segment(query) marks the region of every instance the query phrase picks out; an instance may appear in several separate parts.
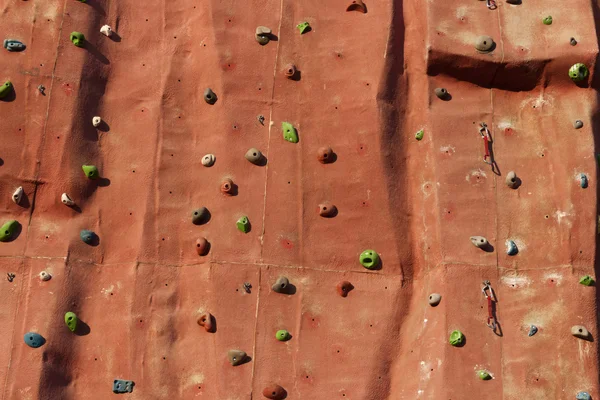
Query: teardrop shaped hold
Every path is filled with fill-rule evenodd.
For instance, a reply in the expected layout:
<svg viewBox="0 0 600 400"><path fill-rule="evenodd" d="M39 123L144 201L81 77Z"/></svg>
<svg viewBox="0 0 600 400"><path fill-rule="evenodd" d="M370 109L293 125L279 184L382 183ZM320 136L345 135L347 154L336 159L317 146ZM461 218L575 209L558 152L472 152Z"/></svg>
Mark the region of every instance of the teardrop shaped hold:
<svg viewBox="0 0 600 400"><path fill-rule="evenodd" d="M1 86L0 87L0 99L3 98L4 98L11 92L13 88L13 84L8 80Z"/></svg>
<svg viewBox="0 0 600 400"><path fill-rule="evenodd" d="M433 307L436 307L441 301L441 295L437 293L433 293L429 295L428 303Z"/></svg>
<svg viewBox="0 0 600 400"><path fill-rule="evenodd" d="M77 328L78 320L78 318L75 313L71 312L67 312L64 317L65 321L66 324L71 332L75 332Z"/></svg>
<svg viewBox="0 0 600 400"><path fill-rule="evenodd" d="M287 397L287 393L285 389L279 385L275 384L276 383L272 383L268 385L263 389L263 396L271 400L282 400L286 398Z"/></svg>
<svg viewBox="0 0 600 400"><path fill-rule="evenodd" d="M380 260L380 258L377 252L373 250L369 249L364 251L360 254L359 260L362 266L368 269L372 269L376 268L379 264Z"/></svg>
<svg viewBox="0 0 600 400"><path fill-rule="evenodd" d="M350 282L346 281L342 281L337 284L336 289L338 294L342 297L347 297L350 291L354 289L354 287Z"/></svg>
<svg viewBox="0 0 600 400"><path fill-rule="evenodd" d="M208 332L214 332L214 327L213 318L214 318L210 313L206 312L199 317L197 321L198 325L203 326L207 333Z"/></svg>
<svg viewBox="0 0 600 400"><path fill-rule="evenodd" d="M286 341L290 339L291 337L290 333L286 330L278 330L276 333L276 339L279 341Z"/></svg>
<svg viewBox="0 0 600 400"><path fill-rule="evenodd" d="M75 205L75 202L65 193L64 192L61 196L61 202L67 206L69 206L70 207Z"/></svg>
<svg viewBox="0 0 600 400"><path fill-rule="evenodd" d="M82 165L82 169L85 174L87 178L94 180L99 178L99 172L97 167L93 165Z"/></svg>
<svg viewBox="0 0 600 400"><path fill-rule="evenodd" d="M196 247L197 254L200 256L204 256L208 253L210 245L207 239L203 237L199 237L201 238L198 238L195 245Z"/></svg>
<svg viewBox="0 0 600 400"><path fill-rule="evenodd" d="M485 237L481 236L471 236L470 239L473 245L479 248L486 248L489 244L488 240Z"/></svg>
<svg viewBox="0 0 600 400"><path fill-rule="evenodd" d="M43 336L37 333L33 332L29 332L24 335L24 342L30 347L34 348L38 348L42 346L45 342L45 340Z"/></svg>
<svg viewBox="0 0 600 400"><path fill-rule="evenodd" d="M0 227L0 242L6 242L11 240L15 234L20 225L18 221L14 220L10 220L6 222Z"/></svg>
<svg viewBox="0 0 600 400"><path fill-rule="evenodd" d="M488 371L484 370L479 370L477 373L479 379L484 380L488 380L492 379L492 377L489 373Z"/></svg>
<svg viewBox="0 0 600 400"><path fill-rule="evenodd" d="M207 104L213 105L216 103L217 99L217 95L213 92L211 88L206 88L203 95L204 99Z"/></svg>
<svg viewBox="0 0 600 400"><path fill-rule="evenodd" d="M83 33L75 31L73 31L70 35L70 39L75 46L80 47L84 47L85 43L85 37Z"/></svg>
<svg viewBox="0 0 600 400"><path fill-rule="evenodd" d="M533 336L538 332L538 328L534 325L531 325L530 328L528 335L529 337Z"/></svg>
<svg viewBox="0 0 600 400"><path fill-rule="evenodd" d="M272 290L277 293L287 293L287 288L289 284L289 282L288 278L284 276L280 276L272 286Z"/></svg>
<svg viewBox="0 0 600 400"><path fill-rule="evenodd" d="M298 135L296 130L292 124L288 122L282 122L282 124L283 138L287 141L291 142L292 143L298 143L299 139Z"/></svg>
<svg viewBox="0 0 600 400"><path fill-rule="evenodd" d="M586 286L590 286L594 285L595 281L591 276L587 275L585 276L583 276L579 281L579 283Z"/></svg>
<svg viewBox="0 0 600 400"><path fill-rule="evenodd" d="M459 346L463 344L464 342L465 337L463 333L458 330L454 330L451 334L449 339L449 343L453 346Z"/></svg>
<svg viewBox="0 0 600 400"><path fill-rule="evenodd" d="M244 217L239 218L236 224L238 230L244 233L248 233L250 229L250 222L247 216L242 216Z"/></svg>
<svg viewBox="0 0 600 400"><path fill-rule="evenodd" d="M244 351L238 350L229 350L227 356L227 357L229 361L232 366L237 366L241 364L243 364L247 357L247 355Z"/></svg>
<svg viewBox="0 0 600 400"><path fill-rule="evenodd" d="M507 255L512 256L517 254L518 253L518 249L516 243L512 240L507 240L506 243L507 250L506 251Z"/></svg>
<svg viewBox="0 0 600 400"><path fill-rule="evenodd" d="M23 197L24 191L22 186L20 186L13 192L12 197L12 199L14 203L19 204L21 201Z"/></svg>
<svg viewBox="0 0 600 400"><path fill-rule="evenodd" d="M509 188L516 189L518 186L518 178L515 172L513 171L509 171L506 176L505 183Z"/></svg>

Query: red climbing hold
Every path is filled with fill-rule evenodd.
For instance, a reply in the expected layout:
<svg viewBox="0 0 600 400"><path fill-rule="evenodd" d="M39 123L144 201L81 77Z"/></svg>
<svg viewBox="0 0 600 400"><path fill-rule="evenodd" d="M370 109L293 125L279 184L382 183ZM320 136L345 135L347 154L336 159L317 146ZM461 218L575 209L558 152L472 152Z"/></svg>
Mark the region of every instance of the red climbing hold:
<svg viewBox="0 0 600 400"><path fill-rule="evenodd" d="M319 162L325 164L333 161L333 150L329 147L320 147L318 151L317 155Z"/></svg>
<svg viewBox="0 0 600 400"><path fill-rule="evenodd" d="M214 332L213 316L210 313L206 312L199 317L197 321L198 325L203 326L207 332Z"/></svg>
<svg viewBox="0 0 600 400"><path fill-rule="evenodd" d="M337 284L337 291L339 295L343 297L347 297L348 293L354 288L352 284L347 281L343 281Z"/></svg>
<svg viewBox="0 0 600 400"><path fill-rule="evenodd" d="M209 249L209 243L206 238L202 237L200 237L196 242L196 248L198 255L203 256L207 254Z"/></svg>
<svg viewBox="0 0 600 400"><path fill-rule="evenodd" d="M221 192L224 194L228 195L232 195L234 186L233 182L230 178L226 178L222 181L221 186Z"/></svg>
<svg viewBox="0 0 600 400"><path fill-rule="evenodd" d="M286 396L287 395L286 391L282 387L274 383L269 385L263 389L263 396L269 399L274 400L283 400Z"/></svg>
<svg viewBox="0 0 600 400"><path fill-rule="evenodd" d="M319 205L319 215L323 217L328 218L334 217L337 213L337 209L335 205L328 201L326 201L320 204Z"/></svg>
<svg viewBox="0 0 600 400"><path fill-rule="evenodd" d="M289 78L293 78L296 73L296 69L295 65L291 64L287 64L284 71L285 75Z"/></svg>
<svg viewBox="0 0 600 400"><path fill-rule="evenodd" d="M366 5L364 4L362 0L353 0L351 4L347 7L346 11L358 11L363 13L367 13Z"/></svg>

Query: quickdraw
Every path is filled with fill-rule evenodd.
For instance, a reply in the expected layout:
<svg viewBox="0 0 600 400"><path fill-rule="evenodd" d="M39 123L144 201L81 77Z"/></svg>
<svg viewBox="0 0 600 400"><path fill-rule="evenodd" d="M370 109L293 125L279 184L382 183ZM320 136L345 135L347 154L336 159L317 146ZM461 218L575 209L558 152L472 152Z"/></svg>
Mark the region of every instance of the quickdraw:
<svg viewBox="0 0 600 400"><path fill-rule="evenodd" d="M495 0L487 0L486 4L489 9L491 10L495 10L497 8Z"/></svg>
<svg viewBox="0 0 600 400"><path fill-rule="evenodd" d="M488 128L486 123L482 122L480 125L479 132L481 136L484 141L484 155L483 160L488 164L492 165L492 160L491 160L489 144L491 141L491 136Z"/></svg>
<svg viewBox="0 0 600 400"><path fill-rule="evenodd" d="M493 304L496 300L491 285L489 281L484 281L482 291L487 300L488 304L488 313L487 326L491 328L496 333L497 323L493 310Z"/></svg>

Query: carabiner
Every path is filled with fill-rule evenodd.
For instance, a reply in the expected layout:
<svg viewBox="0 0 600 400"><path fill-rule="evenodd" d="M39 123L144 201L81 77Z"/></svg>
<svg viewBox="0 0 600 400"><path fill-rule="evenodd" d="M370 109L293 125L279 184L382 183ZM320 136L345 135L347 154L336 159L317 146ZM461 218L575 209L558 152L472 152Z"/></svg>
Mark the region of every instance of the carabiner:
<svg viewBox="0 0 600 400"><path fill-rule="evenodd" d="M484 154L483 161L488 164L492 166L492 162L489 148L489 144L491 141L491 137L486 123L481 121L480 125L479 132L481 136L484 141Z"/></svg>
<svg viewBox="0 0 600 400"><path fill-rule="evenodd" d="M495 10L497 8L495 0L487 0L486 2L487 8L491 10Z"/></svg>
<svg viewBox="0 0 600 400"><path fill-rule="evenodd" d="M491 285L489 281L484 281L482 291L487 300L488 304L488 313L487 326L493 330L494 334L496 331L496 320L493 314L493 308L492 301L496 301Z"/></svg>

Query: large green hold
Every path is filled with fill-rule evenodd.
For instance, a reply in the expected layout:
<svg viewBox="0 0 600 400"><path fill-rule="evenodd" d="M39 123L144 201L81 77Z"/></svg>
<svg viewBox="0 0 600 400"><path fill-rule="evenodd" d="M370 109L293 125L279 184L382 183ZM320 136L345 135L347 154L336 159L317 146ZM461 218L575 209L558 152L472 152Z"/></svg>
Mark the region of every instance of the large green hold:
<svg viewBox="0 0 600 400"><path fill-rule="evenodd" d="M458 331L459 330L454 330L451 334L449 339L449 343L453 346L459 346L463 344L465 338L462 332Z"/></svg>
<svg viewBox="0 0 600 400"><path fill-rule="evenodd" d="M278 330L276 333L276 339L280 341L286 341L290 339L291 337L291 336L287 330Z"/></svg>
<svg viewBox="0 0 600 400"><path fill-rule="evenodd" d="M239 219L238 220L236 224L237 225L237 229L244 233L245 233L249 232L250 228L250 223L248 217L244 216Z"/></svg>
<svg viewBox="0 0 600 400"><path fill-rule="evenodd" d="M285 140L290 142L293 143L297 143L299 140L299 138L296 130L292 124L288 122L282 122L282 126L283 136Z"/></svg>
<svg viewBox="0 0 600 400"><path fill-rule="evenodd" d="M87 177L90 179L95 179L99 178L99 172L96 166L92 165L82 165L82 169Z"/></svg>
<svg viewBox="0 0 600 400"><path fill-rule="evenodd" d="M65 322L68 327L70 331L75 332L77 327L78 319L75 313L71 312L67 312L65 315Z"/></svg>
<svg viewBox="0 0 600 400"><path fill-rule="evenodd" d="M481 370L477 372L479 379L484 380L488 380L492 379L491 375L485 370Z"/></svg>
<svg viewBox="0 0 600 400"><path fill-rule="evenodd" d="M75 31L70 34L70 39L75 46L80 47L84 47L85 43L85 38L84 34L80 32Z"/></svg>
<svg viewBox="0 0 600 400"><path fill-rule="evenodd" d="M18 221L14 220L10 220L3 224L0 228L0 242L6 242L10 240L16 231L19 226L19 225Z"/></svg>
<svg viewBox="0 0 600 400"><path fill-rule="evenodd" d="M586 65L582 63L577 63L570 67L569 72L569 77L575 82L579 82L583 81L588 78L589 74L589 71Z"/></svg>
<svg viewBox="0 0 600 400"><path fill-rule="evenodd" d="M359 260L363 267L370 269L376 268L379 264L380 258L377 252L373 250L369 249L364 251L360 254Z"/></svg>
<svg viewBox="0 0 600 400"><path fill-rule="evenodd" d="M0 98L4 98L5 97L12 91L13 87L11 81L7 81L1 86L0 87Z"/></svg>
<svg viewBox="0 0 600 400"><path fill-rule="evenodd" d="M311 30L310 25L308 22L303 22L297 25L298 30L299 28L300 34L303 34Z"/></svg>
<svg viewBox="0 0 600 400"><path fill-rule="evenodd" d="M581 284L587 286L592 286L594 283L595 282L593 278L588 275L584 276L579 280L580 285Z"/></svg>

